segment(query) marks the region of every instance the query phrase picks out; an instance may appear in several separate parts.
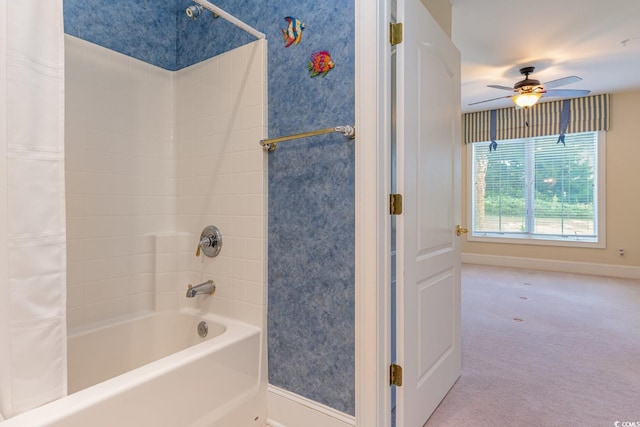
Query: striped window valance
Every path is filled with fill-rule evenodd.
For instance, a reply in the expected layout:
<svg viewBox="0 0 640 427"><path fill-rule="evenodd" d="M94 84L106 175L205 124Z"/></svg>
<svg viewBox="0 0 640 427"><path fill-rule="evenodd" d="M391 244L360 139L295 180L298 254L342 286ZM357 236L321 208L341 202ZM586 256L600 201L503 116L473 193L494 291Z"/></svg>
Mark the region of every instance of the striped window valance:
<svg viewBox="0 0 640 427"><path fill-rule="evenodd" d="M465 144L492 140L491 127L491 115L495 114L495 140L515 139L571 133L608 130L610 125L610 94L604 94L572 99L564 101L541 102L530 108L526 109L507 108L463 114L463 140ZM569 120L563 133L561 126L561 115L564 105L568 105L570 109Z"/></svg>

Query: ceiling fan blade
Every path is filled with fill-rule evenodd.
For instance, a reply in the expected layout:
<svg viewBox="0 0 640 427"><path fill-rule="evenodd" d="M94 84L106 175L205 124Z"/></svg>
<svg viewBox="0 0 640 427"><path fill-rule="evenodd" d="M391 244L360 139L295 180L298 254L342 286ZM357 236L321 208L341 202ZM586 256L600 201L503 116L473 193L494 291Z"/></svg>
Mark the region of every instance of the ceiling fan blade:
<svg viewBox="0 0 640 427"><path fill-rule="evenodd" d="M568 76L566 77L550 81L542 84L542 86L546 89L548 89L558 87L569 84L578 82L582 80L583 79L577 76Z"/></svg>
<svg viewBox="0 0 640 427"><path fill-rule="evenodd" d="M544 96L549 97L549 96L554 97L563 97L567 98L574 97L579 97L588 95L592 91L588 90L568 89L550 89L552 90L547 90Z"/></svg>
<svg viewBox="0 0 640 427"><path fill-rule="evenodd" d="M511 87L504 86L498 85L487 85L487 87L495 88L497 89L506 90L512 92L515 90Z"/></svg>
<svg viewBox="0 0 640 427"><path fill-rule="evenodd" d="M496 98L490 99L485 100L472 103L468 104L469 105L474 105L487 102L493 101L501 99L511 98L512 95L507 95L509 96L504 96Z"/></svg>

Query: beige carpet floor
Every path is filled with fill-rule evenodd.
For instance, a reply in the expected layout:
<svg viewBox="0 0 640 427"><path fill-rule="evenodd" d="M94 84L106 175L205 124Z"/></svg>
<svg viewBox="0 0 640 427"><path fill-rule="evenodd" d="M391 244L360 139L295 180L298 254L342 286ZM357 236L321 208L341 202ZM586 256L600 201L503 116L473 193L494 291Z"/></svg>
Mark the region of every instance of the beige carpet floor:
<svg viewBox="0 0 640 427"><path fill-rule="evenodd" d="M616 427L615 421L640 423L640 281L572 274L464 265L462 276L462 340L463 362L462 375L425 426L490 427L513 426L542 427Z"/></svg>

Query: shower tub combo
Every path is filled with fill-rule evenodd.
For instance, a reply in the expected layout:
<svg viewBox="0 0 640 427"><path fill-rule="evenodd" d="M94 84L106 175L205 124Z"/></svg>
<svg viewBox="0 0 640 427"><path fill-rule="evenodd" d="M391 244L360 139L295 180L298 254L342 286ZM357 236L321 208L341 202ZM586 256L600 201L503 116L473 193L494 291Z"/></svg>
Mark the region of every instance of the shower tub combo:
<svg viewBox="0 0 640 427"><path fill-rule="evenodd" d="M227 318L211 314L200 315L196 310L184 309L180 311L153 313L118 323L70 335L68 345L69 395L63 398L3 422L2 427L50 426L55 427L110 427L114 426L195 427L262 426L266 421L266 384L260 372L261 336L259 328ZM199 336L205 329L209 330L204 337ZM207 328L200 323L206 322Z"/></svg>
<svg viewBox="0 0 640 427"><path fill-rule="evenodd" d="M267 393L263 334L260 328L236 320L189 308L179 310L151 312L114 323L68 333L68 395L62 398L1 422L2 427L32 427L36 426L61 427L137 427L144 426L167 427L261 427L266 423ZM227 20L260 39L266 39L264 35L205 0L193 0L198 5L187 8L187 16L198 15L204 8ZM187 297L194 297L200 293L211 294L214 289L212 281L187 290Z"/></svg>

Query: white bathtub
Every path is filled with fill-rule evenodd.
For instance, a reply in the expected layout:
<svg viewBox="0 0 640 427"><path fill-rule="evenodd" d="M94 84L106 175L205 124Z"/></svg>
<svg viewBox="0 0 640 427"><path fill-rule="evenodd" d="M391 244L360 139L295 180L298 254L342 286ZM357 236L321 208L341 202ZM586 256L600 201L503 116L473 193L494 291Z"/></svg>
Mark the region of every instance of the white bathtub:
<svg viewBox="0 0 640 427"><path fill-rule="evenodd" d="M63 427L152 427L261 427L266 421L266 381L261 372L261 336L258 328L226 318L209 314L202 316L193 311L178 312L162 312L69 336L68 360L69 370L69 392L73 394L3 422L2 427L33 427L40 426ZM210 328L207 337L203 339L197 334L197 324L204 319Z"/></svg>

